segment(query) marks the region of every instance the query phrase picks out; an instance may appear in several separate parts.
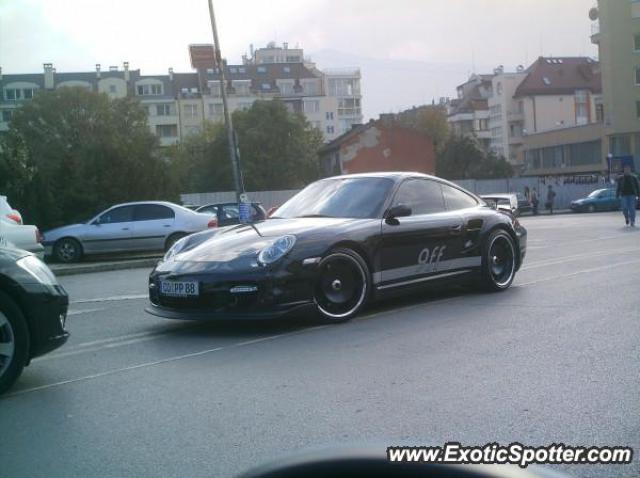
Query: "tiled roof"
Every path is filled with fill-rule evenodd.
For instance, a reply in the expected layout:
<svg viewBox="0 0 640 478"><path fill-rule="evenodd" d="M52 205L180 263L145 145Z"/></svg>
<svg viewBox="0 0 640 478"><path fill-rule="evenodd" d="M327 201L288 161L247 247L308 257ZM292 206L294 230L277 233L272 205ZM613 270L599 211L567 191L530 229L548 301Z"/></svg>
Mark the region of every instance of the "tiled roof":
<svg viewBox="0 0 640 478"><path fill-rule="evenodd" d="M589 90L594 93L601 93L601 75L596 70L599 63L587 57L555 57L551 58L539 57L527 70L527 75L517 88L514 97L538 95L548 95L571 94L580 89Z"/></svg>

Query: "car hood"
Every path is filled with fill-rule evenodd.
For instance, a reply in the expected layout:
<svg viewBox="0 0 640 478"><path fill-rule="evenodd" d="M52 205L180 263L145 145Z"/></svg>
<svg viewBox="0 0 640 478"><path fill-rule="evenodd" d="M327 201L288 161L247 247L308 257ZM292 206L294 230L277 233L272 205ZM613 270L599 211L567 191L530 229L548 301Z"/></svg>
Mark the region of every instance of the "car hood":
<svg viewBox="0 0 640 478"><path fill-rule="evenodd" d="M297 218L295 219L272 219L248 225L241 225L225 228L217 234L191 249L176 255L173 260L180 262L228 262L243 258L256 257L258 252L279 237L286 235L295 235L298 241L305 237L313 237L313 241L325 241L327 236L333 236L336 232L359 220L339 218Z"/></svg>

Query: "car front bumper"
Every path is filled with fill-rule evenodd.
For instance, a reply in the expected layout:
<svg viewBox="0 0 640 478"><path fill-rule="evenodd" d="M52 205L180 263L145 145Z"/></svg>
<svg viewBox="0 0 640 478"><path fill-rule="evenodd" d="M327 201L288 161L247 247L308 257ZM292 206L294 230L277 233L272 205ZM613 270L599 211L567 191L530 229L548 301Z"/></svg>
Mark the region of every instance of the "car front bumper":
<svg viewBox="0 0 640 478"><path fill-rule="evenodd" d="M165 318L187 320L243 319L268 319L300 314L313 311L313 285L315 281L315 266L304 266L299 262L293 262L272 269L261 267L245 271L202 271L207 268L206 263L174 263L175 267L161 263L149 276L149 305L144 309L150 314ZM198 296L180 297L165 295L160 292L162 281L192 281L198 283Z"/></svg>
<svg viewBox="0 0 640 478"><path fill-rule="evenodd" d="M24 303L24 311L29 322L31 334L30 359L47 353L63 345L69 339L69 334L65 328L69 301L67 293L61 286L45 287L38 285L26 287Z"/></svg>

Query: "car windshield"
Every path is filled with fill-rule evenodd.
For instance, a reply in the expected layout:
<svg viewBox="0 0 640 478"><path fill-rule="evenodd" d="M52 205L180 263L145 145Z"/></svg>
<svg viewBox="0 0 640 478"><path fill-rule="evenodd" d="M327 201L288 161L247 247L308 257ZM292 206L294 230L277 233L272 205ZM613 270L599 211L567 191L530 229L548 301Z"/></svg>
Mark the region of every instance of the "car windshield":
<svg viewBox="0 0 640 478"><path fill-rule="evenodd" d="M596 190L590 193L588 197L592 198L597 197L598 197L607 190L605 189L598 189L600 190Z"/></svg>
<svg viewBox="0 0 640 478"><path fill-rule="evenodd" d="M378 217L381 213L381 209L393 185L393 181L387 178L363 177L361 178L338 178L318 181L310 185L280 207L272 218L321 217L348 218L369 218Z"/></svg>

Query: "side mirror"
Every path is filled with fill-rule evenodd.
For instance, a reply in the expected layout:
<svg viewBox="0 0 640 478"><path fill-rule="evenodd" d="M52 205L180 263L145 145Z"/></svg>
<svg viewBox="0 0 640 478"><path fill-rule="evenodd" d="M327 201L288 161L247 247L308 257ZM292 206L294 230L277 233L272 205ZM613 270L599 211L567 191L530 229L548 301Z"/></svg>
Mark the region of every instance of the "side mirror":
<svg viewBox="0 0 640 478"><path fill-rule="evenodd" d="M497 201L489 199L485 199L485 201L489 207L490 207L495 210L499 209L498 208L498 204Z"/></svg>
<svg viewBox="0 0 640 478"><path fill-rule="evenodd" d="M411 216L412 212L411 208L405 205L401 204L400 205L394 206L387 210L384 218L388 221L395 219L399 217L404 217Z"/></svg>

